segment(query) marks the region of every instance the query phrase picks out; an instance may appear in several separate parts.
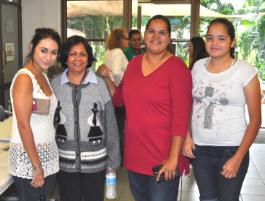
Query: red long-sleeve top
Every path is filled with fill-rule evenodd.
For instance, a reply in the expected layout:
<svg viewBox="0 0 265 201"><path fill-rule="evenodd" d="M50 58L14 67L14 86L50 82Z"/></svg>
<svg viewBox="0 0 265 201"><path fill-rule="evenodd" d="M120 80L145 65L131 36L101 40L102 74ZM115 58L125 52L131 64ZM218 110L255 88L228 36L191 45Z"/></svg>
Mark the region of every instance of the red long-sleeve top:
<svg viewBox="0 0 265 201"><path fill-rule="evenodd" d="M171 146L172 136L180 136L185 137L187 130L191 109L192 96L191 95L192 84L190 71L179 57L172 56L162 64L153 72L146 76L143 75L141 66L142 64L143 54L136 57L129 63L121 83L116 90L113 101L116 106L120 106L125 105L126 111L124 154L124 165L128 170L147 175L152 175L152 167L158 165L168 158ZM180 155L178 161L178 168L181 174L185 171L185 173L189 173L188 162L184 156Z"/></svg>

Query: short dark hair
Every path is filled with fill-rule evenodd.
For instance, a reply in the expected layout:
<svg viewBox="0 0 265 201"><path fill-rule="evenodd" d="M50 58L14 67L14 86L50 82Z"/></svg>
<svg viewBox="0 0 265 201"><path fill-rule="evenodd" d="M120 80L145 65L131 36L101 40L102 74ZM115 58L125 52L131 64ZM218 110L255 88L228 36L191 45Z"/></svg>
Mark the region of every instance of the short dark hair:
<svg viewBox="0 0 265 201"><path fill-rule="evenodd" d="M167 30L170 36L171 34L171 26L170 22L168 18L162 15L156 15L154 16L148 20L147 24L146 25L146 30L149 28L150 24L153 20L157 20L157 19L161 20L165 22L167 26Z"/></svg>
<svg viewBox="0 0 265 201"><path fill-rule="evenodd" d="M93 55L93 51L91 46L89 45L87 40L83 37L81 36L75 35L66 39L66 40L62 45L62 47L60 53L60 59L61 65L63 68L67 68L67 61L69 54L70 51L72 47L78 44L83 44L85 48L88 55L88 63L86 67L87 68L91 67L94 61L96 61L96 60Z"/></svg>
<svg viewBox="0 0 265 201"><path fill-rule="evenodd" d="M132 36L136 34L142 35L140 34L142 33L138 30L130 30L128 34L129 40L131 40Z"/></svg>
<svg viewBox="0 0 265 201"><path fill-rule="evenodd" d="M217 18L213 20L209 23L207 31L208 33L209 28L214 24L220 24L224 25L231 40L232 42L235 38L235 29L232 23L232 22L225 18ZM233 46L230 50L230 56L233 58L235 58L234 52L235 54L235 49Z"/></svg>
<svg viewBox="0 0 265 201"><path fill-rule="evenodd" d="M56 42L58 46L59 51L61 47L61 39L58 33L58 32L53 29L49 28L37 28L35 31L35 33L31 41L31 46L32 44L31 51L29 53L27 57L30 58L32 58L35 51L36 47L42 39L50 38Z"/></svg>

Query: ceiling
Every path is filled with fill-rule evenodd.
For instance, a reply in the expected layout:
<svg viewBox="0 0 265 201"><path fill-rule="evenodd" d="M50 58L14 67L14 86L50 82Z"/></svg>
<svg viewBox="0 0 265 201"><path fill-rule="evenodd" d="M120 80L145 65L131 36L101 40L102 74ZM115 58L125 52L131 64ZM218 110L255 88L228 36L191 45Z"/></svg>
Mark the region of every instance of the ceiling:
<svg viewBox="0 0 265 201"><path fill-rule="evenodd" d="M92 15L111 16L123 16L123 1L67 1L67 16L72 17ZM141 10L143 16L152 16L156 14L161 14L167 16L190 16L191 12L191 4L168 4L146 3L141 3L137 4L134 0L132 7L134 8L132 14L133 16L137 16L137 6L141 6L142 12ZM206 7L200 6L200 16L207 17L225 17L225 15L219 13L208 9ZM152 1L158 2L158 0L154 0ZM167 2L168 0L162 1ZM141 0L142 2L146 0ZM183 2L182 0L178 2ZM151 1L147 0L145 1ZM173 1L176 2L176 0ZM153 11L158 11L156 12Z"/></svg>

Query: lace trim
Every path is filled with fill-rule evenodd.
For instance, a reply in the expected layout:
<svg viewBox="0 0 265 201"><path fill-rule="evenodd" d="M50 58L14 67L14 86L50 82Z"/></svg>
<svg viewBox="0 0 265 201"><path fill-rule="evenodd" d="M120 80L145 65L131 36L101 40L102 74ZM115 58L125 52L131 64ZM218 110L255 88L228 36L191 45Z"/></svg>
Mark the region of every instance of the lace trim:
<svg viewBox="0 0 265 201"><path fill-rule="evenodd" d="M20 177L30 179L32 179L32 165L30 160L27 154L24 149L22 144L15 143L11 143L10 145L9 152L9 166L10 174ZM45 143L43 144L37 144L36 146L37 152L40 158L41 163L44 170L44 177L54 174L59 171L59 163L58 152L56 144L51 144Z"/></svg>

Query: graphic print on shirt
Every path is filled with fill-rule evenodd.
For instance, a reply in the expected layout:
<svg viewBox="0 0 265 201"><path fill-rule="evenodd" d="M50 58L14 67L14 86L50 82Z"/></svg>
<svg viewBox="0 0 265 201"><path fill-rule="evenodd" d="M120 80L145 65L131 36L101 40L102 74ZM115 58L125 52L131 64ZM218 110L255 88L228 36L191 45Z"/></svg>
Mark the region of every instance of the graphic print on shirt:
<svg viewBox="0 0 265 201"><path fill-rule="evenodd" d="M59 100L55 111L53 123L54 127L56 130L56 139L57 141L62 143L66 142L67 138L67 134L64 124L66 122L66 118L65 115L62 114L62 112L60 112L62 108L60 105L60 101Z"/></svg>
<svg viewBox="0 0 265 201"><path fill-rule="evenodd" d="M225 92L225 89L221 90L220 89L222 86L219 88L215 88L210 85L205 83L201 81L202 82L197 82L201 84L199 86L198 84L194 92L194 100L201 105L196 113L198 118L202 119L204 128L209 129L213 128L213 123L214 109L216 109L216 106L221 105L228 105L229 101Z"/></svg>
<svg viewBox="0 0 265 201"><path fill-rule="evenodd" d="M97 108L97 103L94 103L92 110L93 114L91 114L88 118L88 125L90 125L90 130L88 134L89 141L92 142L93 145L97 145L101 144L101 142L103 138L103 133L100 127L100 123L98 114L99 112Z"/></svg>

